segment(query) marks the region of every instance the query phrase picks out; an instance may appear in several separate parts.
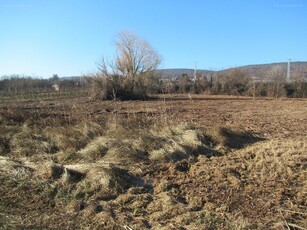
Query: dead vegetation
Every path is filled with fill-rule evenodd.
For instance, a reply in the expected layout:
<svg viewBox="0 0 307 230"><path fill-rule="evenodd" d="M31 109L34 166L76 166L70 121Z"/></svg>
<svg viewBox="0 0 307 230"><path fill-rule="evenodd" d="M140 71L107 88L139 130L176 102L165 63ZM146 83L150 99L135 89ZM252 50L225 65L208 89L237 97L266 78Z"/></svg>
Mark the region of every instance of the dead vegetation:
<svg viewBox="0 0 307 230"><path fill-rule="evenodd" d="M271 100L254 101L243 98L209 98L189 101L183 99L143 102L91 102L85 106L86 100L78 103L73 100L56 102L17 102L12 109L7 105L0 104L0 228L6 229L19 228L72 229L236 229L303 229L307 227L306 216L307 167L306 120L306 100L279 101ZM43 116L49 123L44 120L35 120L29 111L37 105L34 115L38 118ZM78 114L72 113L68 103L80 109ZM64 120L62 114L68 114ZM53 109L48 109L51 103Z"/></svg>

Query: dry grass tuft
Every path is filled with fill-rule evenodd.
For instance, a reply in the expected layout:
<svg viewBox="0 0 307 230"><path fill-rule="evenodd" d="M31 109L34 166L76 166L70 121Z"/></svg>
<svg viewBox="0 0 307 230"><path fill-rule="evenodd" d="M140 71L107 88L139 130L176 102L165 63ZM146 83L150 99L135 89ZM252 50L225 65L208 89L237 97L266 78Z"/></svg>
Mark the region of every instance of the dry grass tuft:
<svg viewBox="0 0 307 230"><path fill-rule="evenodd" d="M3 156L7 156L9 152L9 140L5 139L1 137L0 138L1 138L0 141L0 157L1 155Z"/></svg>
<svg viewBox="0 0 307 230"><path fill-rule="evenodd" d="M37 175L42 179L55 180L60 179L64 172L64 168L62 165L56 164L53 162L45 162L47 163L43 163L38 169L37 167Z"/></svg>
<svg viewBox="0 0 307 230"><path fill-rule="evenodd" d="M186 152L184 148L176 142L174 140L170 140L170 141L165 143L162 148L158 149L159 150L154 150L149 153L150 157L149 158L154 161L166 162L169 161L177 161L188 158L189 156Z"/></svg>
<svg viewBox="0 0 307 230"><path fill-rule="evenodd" d="M90 161L99 159L105 155L110 147L111 147L113 141L115 140L111 140L103 136L99 136L92 140L82 149L78 152L81 156L81 157Z"/></svg>
<svg viewBox="0 0 307 230"><path fill-rule="evenodd" d="M12 160L8 157L4 157L0 156L0 175L8 175L13 178L20 179L27 178L31 176L34 170L32 168L25 166L18 162Z"/></svg>
<svg viewBox="0 0 307 230"><path fill-rule="evenodd" d="M96 122L86 121L87 122L82 122L74 127L76 128L74 129L81 131L82 134L90 139L92 139L102 134L104 130L102 126Z"/></svg>
<svg viewBox="0 0 307 230"><path fill-rule="evenodd" d="M60 149L58 150L67 151L76 151L80 149L86 145L87 141L87 137L83 135L82 131L78 130L75 130L71 128L60 127L57 127L53 128L47 128L45 131L45 135Z"/></svg>
<svg viewBox="0 0 307 230"><path fill-rule="evenodd" d="M0 114L0 125L1 125L7 120L4 116Z"/></svg>
<svg viewBox="0 0 307 230"><path fill-rule="evenodd" d="M130 163L143 162L148 160L148 159L145 152L140 149L136 147L133 146L137 144L132 140L130 141L133 143L124 142L120 142L115 145L111 148L108 151L104 157L104 161L110 162L114 164L120 164L125 163L126 166L128 164L126 163Z"/></svg>
<svg viewBox="0 0 307 230"><path fill-rule="evenodd" d="M83 173L75 170L73 169L64 168L63 173L61 177L61 181L65 184L73 184L77 183L85 178L86 174Z"/></svg>
<svg viewBox="0 0 307 230"><path fill-rule="evenodd" d="M93 217L97 214L103 211L103 207L97 202L93 200L89 201L86 205L85 203L84 207L82 211L82 214L87 217Z"/></svg>
<svg viewBox="0 0 307 230"><path fill-rule="evenodd" d="M52 142L40 135L36 134L33 134L30 130L25 132L24 131L14 134L11 139L10 144L11 155L14 157L32 157L30 156L41 154L39 155L46 154L54 153L57 149L53 144Z"/></svg>
<svg viewBox="0 0 307 230"><path fill-rule="evenodd" d="M75 195L77 197L88 199L88 198L95 199L105 199L107 200L117 196L124 191L130 187L137 184L138 182L137 178L129 174L128 171L112 166L114 165L104 166L95 166L91 166L91 167L86 174L86 176L78 185Z"/></svg>
<svg viewBox="0 0 307 230"><path fill-rule="evenodd" d="M204 139L206 144L214 147L218 147L220 149L227 148L224 150L235 149L240 149L248 145L264 140L264 139L253 134L252 133L245 130L232 130L228 128L224 127L220 127L212 126L214 127L207 128L203 128L204 135Z"/></svg>
<svg viewBox="0 0 307 230"><path fill-rule="evenodd" d="M306 143L299 140L288 139L283 142L277 139L273 139L264 143L259 143L255 145L248 147L242 151L239 152L243 159L245 159L247 169L251 174L251 176L258 177L263 182L283 182L287 183L292 180L301 178L302 182L304 182L304 178L307 179L306 170L306 164L303 162L307 159L305 155L307 148ZM301 174L297 175L298 169L302 170ZM303 183L303 185L307 183Z"/></svg>
<svg viewBox="0 0 307 230"><path fill-rule="evenodd" d="M96 123L92 122L84 122L72 127L47 127L44 131L45 136L51 140L59 149L59 150L71 152L73 151L77 151L81 149L86 146L89 141L99 135L102 131L102 129L100 125Z"/></svg>
<svg viewBox="0 0 307 230"><path fill-rule="evenodd" d="M179 161L187 158L191 156L196 156L200 154L205 155L209 157L215 155L222 155L217 151L216 151L206 144L209 142L200 130L196 129L185 124L181 124L173 127L168 127L157 132L153 132L152 135L155 135L155 140L160 141L153 146L158 147L158 148L152 150L149 154L151 160L160 161Z"/></svg>
<svg viewBox="0 0 307 230"><path fill-rule="evenodd" d="M10 150L10 142L11 140L13 135L19 132L20 132L20 127L11 126L5 125L1 125L0 130L0 156L9 156Z"/></svg>

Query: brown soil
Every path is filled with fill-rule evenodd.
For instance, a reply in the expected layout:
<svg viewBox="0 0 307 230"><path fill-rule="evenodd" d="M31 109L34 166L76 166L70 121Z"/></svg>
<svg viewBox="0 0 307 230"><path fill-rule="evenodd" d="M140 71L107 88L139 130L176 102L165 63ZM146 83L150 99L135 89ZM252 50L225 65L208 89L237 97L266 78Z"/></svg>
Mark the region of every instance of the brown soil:
<svg viewBox="0 0 307 230"><path fill-rule="evenodd" d="M12 101L0 102L0 229L190 229L307 229L307 224L307 130L307 101L296 99L259 99L255 101L246 97L211 96L193 95L191 101L187 95L168 95L151 101L92 101L86 98L60 99L37 101Z"/></svg>

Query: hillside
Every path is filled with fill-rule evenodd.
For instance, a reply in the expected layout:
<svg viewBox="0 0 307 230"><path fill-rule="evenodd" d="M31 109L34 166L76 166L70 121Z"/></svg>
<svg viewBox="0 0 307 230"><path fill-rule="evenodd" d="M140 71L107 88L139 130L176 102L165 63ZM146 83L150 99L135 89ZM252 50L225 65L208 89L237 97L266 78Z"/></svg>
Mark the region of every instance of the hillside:
<svg viewBox="0 0 307 230"><path fill-rule="evenodd" d="M166 79L175 77L175 78L180 76L184 74L186 74L190 77L193 77L194 75L194 69L184 69L179 68L181 69L163 69L157 70L157 73L161 74L162 77ZM197 74L206 75L204 76L210 75L215 73L215 71L207 70L203 70L197 69Z"/></svg>
<svg viewBox="0 0 307 230"><path fill-rule="evenodd" d="M287 68L288 62L282 62L280 63L261 64L241 66L215 71L216 70L207 70L197 69L197 74L201 74L203 76L207 76L208 78L213 75L217 73L227 72L236 68L240 69L240 70L249 75L259 76L270 72L274 70L280 71L286 74L287 72ZM180 75L186 74L190 77L194 77L194 69L182 68L175 68L173 69L160 69L156 71L159 75L160 73L163 79L174 78L182 76ZM299 71L305 73L307 79L307 62L291 62L291 71ZM62 80L80 80L80 76L66 76L59 78Z"/></svg>
<svg viewBox="0 0 307 230"><path fill-rule="evenodd" d="M270 72L274 70L280 71L286 74L287 72L287 67L288 63L287 62L283 62L281 63L260 64L254 65L240 66L236 67L245 73L257 76L261 75L265 75ZM188 76L193 77L194 73L194 69L162 69L157 72L161 74L163 78L178 77L182 75L183 74L188 74ZM306 76L307 74L307 62L291 62L291 71L297 71L304 72ZM208 77L214 74L221 72L226 72L231 70L235 68L230 68L226 69L217 71L209 70L197 70L197 73L204 75Z"/></svg>
<svg viewBox="0 0 307 230"><path fill-rule="evenodd" d="M287 64L287 62L284 62L280 63L263 64L255 65L250 65L238 67L240 70L246 73L254 75L259 75L268 73L274 70L281 71L285 73L286 75L287 71L288 62ZM296 71L304 72L307 73L307 62L291 62L290 64L290 68L291 72ZM223 70L226 71L233 69L233 68L229 69Z"/></svg>

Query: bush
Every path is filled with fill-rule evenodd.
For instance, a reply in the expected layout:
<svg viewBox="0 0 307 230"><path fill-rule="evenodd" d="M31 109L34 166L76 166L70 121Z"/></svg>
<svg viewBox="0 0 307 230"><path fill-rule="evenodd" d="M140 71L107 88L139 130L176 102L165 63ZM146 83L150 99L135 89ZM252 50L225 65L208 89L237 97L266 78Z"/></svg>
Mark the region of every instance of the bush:
<svg viewBox="0 0 307 230"><path fill-rule="evenodd" d="M149 91L149 76L160 64L161 60L157 52L151 47L147 41L139 38L131 32L120 32L117 41L115 42L116 50L116 54L113 62L108 63L103 59L98 68L99 72L88 78L93 86L94 97L99 97L102 99L145 99Z"/></svg>

